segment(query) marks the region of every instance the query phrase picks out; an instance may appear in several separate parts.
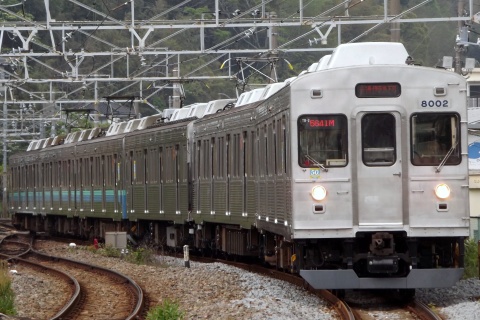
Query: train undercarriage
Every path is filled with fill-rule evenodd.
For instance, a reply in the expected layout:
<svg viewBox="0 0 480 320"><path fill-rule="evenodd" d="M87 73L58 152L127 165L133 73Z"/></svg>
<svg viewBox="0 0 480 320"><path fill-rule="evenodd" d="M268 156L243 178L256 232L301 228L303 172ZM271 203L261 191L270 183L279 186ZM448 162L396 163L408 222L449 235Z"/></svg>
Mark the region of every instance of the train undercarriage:
<svg viewBox="0 0 480 320"><path fill-rule="evenodd" d="M359 232L355 238L343 239L308 239L288 241L282 236L254 228L246 229L232 225L208 223L198 224L193 223L175 224L159 221L115 221L104 219L18 214L13 217L13 224L21 229L61 236L77 237L84 240L93 239L103 240L107 232L126 232L130 240L136 244L146 244L169 250L183 251L183 246L188 245L190 249L201 255L222 257L229 259L254 259L270 265L285 272L300 273L312 287L332 289L392 287L408 289L420 287L440 287L453 285L462 275L464 264L464 237L411 238L404 232Z"/></svg>

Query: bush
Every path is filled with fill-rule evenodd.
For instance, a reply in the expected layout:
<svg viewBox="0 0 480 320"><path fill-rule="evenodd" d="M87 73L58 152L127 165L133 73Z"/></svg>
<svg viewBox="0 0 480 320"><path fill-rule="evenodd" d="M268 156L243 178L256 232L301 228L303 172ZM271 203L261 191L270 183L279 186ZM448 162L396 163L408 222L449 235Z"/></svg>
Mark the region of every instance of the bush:
<svg viewBox="0 0 480 320"><path fill-rule="evenodd" d="M479 275L478 270L479 272L478 259L478 245L475 240L471 239L469 239L465 241L465 269L464 278L469 278L478 277Z"/></svg>
<svg viewBox="0 0 480 320"><path fill-rule="evenodd" d="M166 299L161 304L156 306L148 312L146 320L176 320L184 318L184 313L179 308L179 303Z"/></svg>
<svg viewBox="0 0 480 320"><path fill-rule="evenodd" d="M106 256L109 257L119 258L121 255L120 250L110 245L106 246L105 246L102 253Z"/></svg>
<svg viewBox="0 0 480 320"><path fill-rule="evenodd" d="M135 250L129 250L129 252L126 256L126 260L132 263L138 264L138 265L151 263L155 260L154 258L155 252L153 249L146 247L140 247L142 248L138 248Z"/></svg>
<svg viewBox="0 0 480 320"><path fill-rule="evenodd" d="M8 315L16 315L16 311L14 305L14 300L15 296L13 291L11 288L11 279L8 273L8 269L5 263L3 263L0 268L0 313Z"/></svg>

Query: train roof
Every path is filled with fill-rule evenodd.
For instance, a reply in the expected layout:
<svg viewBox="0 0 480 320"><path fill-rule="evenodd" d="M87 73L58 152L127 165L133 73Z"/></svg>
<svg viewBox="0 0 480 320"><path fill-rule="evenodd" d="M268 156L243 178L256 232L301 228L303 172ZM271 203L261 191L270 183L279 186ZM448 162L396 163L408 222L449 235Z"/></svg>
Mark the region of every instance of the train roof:
<svg viewBox="0 0 480 320"><path fill-rule="evenodd" d="M337 68L358 65L377 65L381 64L396 65L405 65L407 59L409 55L402 43L378 42L369 42L367 43L353 43L340 45L335 49L328 62L326 69Z"/></svg>

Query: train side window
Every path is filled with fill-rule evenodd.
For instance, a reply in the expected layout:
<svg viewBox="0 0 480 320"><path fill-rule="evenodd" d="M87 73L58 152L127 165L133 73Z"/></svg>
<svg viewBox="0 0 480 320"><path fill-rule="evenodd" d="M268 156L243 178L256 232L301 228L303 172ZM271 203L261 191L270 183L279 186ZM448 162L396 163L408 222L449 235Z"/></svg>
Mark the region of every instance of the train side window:
<svg viewBox="0 0 480 320"><path fill-rule="evenodd" d="M219 137L218 140L218 150L217 154L218 160L217 159L218 172L217 177L223 179L225 176L225 146L225 137Z"/></svg>
<svg viewBox="0 0 480 320"><path fill-rule="evenodd" d="M458 114L454 113L417 113L412 115L411 122L411 161L413 165L424 166L437 166L444 161L444 165L458 165L461 161L460 138L460 119Z"/></svg>
<svg viewBox="0 0 480 320"><path fill-rule="evenodd" d="M298 129L298 153L299 151L298 161L300 166L308 168L329 167L346 167L348 160L348 147L347 138L348 134L347 119L345 115L317 115L304 115L299 118L297 123Z"/></svg>
<svg viewBox="0 0 480 320"><path fill-rule="evenodd" d="M362 142L362 158L364 163L368 166L392 166L396 161L396 145L395 116L389 113L374 113L364 115L361 120Z"/></svg>

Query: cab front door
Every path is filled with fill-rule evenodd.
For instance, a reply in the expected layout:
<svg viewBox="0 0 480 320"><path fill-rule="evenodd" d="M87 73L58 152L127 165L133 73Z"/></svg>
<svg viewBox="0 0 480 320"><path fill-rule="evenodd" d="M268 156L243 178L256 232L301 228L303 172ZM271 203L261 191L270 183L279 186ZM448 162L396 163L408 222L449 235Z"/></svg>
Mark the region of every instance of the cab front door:
<svg viewBox="0 0 480 320"><path fill-rule="evenodd" d="M357 208L358 226L368 228L395 228L403 225L402 167L401 132L401 115L397 112L359 112L356 117L356 122L357 164Z"/></svg>

